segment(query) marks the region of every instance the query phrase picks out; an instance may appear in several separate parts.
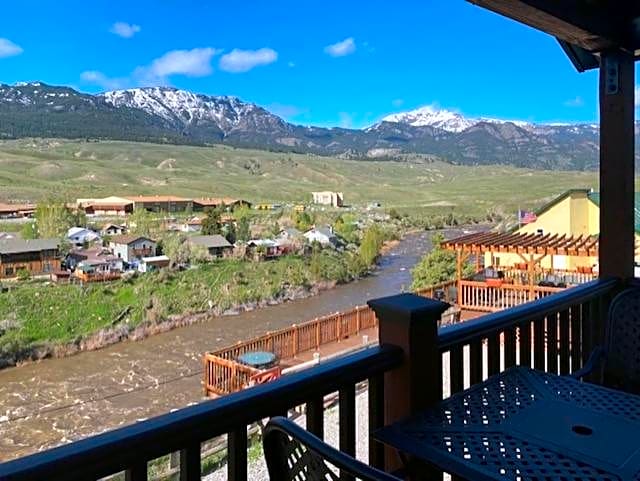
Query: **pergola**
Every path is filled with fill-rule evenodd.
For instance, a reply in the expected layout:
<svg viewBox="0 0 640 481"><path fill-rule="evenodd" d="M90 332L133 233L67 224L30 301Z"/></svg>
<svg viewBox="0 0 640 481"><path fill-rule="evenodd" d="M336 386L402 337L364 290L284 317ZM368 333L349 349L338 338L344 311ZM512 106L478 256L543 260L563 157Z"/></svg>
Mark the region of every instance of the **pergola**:
<svg viewBox="0 0 640 481"><path fill-rule="evenodd" d="M579 72L599 67L600 157L600 215L599 270L601 277L615 276L625 279L633 276L634 270L634 91L634 62L640 55L640 0L467 0L473 3L550 34L557 38L561 46Z"/></svg>
<svg viewBox="0 0 640 481"><path fill-rule="evenodd" d="M457 252L478 254L491 253L513 253L521 255L560 255L586 257L598 257L598 240L596 236L573 236L554 234L529 234L509 233L479 232L452 239L442 243L443 248Z"/></svg>
<svg viewBox="0 0 640 481"><path fill-rule="evenodd" d="M458 285L462 279L462 265L470 255L476 255L476 271L479 271L479 262L480 256L486 253L490 253L493 259L494 254L505 253L518 255L527 266L529 285L533 288L535 266L539 264L545 257L557 255L579 257L597 257L599 244L597 236L574 236L555 234L526 234L512 233L478 232L445 241L440 246L446 250L455 251L457 256L456 271Z"/></svg>

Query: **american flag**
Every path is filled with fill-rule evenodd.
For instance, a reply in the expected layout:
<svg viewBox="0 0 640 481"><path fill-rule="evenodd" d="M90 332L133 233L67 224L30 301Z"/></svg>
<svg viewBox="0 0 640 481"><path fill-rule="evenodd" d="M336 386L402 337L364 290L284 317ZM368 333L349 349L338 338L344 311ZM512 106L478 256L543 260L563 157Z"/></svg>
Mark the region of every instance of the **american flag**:
<svg viewBox="0 0 640 481"><path fill-rule="evenodd" d="M526 211L519 210L518 213L519 223L522 224L528 224L536 221L537 217L535 213Z"/></svg>

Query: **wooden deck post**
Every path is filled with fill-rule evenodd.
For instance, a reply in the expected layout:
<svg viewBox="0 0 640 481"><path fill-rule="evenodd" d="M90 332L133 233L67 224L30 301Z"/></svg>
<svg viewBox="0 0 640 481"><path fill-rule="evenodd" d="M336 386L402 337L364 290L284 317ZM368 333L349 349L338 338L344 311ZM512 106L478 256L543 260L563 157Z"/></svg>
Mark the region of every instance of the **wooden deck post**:
<svg viewBox="0 0 640 481"><path fill-rule="evenodd" d="M408 293L372 300L367 303L376 314L379 320L379 334L380 344L391 344L399 346L404 350L404 363L393 371L385 373L384 382L384 391L385 407L384 414L385 424L391 423L441 400L443 379L442 368L442 358L437 345L437 336L438 322L449 304ZM395 451L387 450L385 456L386 469L395 469L401 465Z"/></svg>
<svg viewBox="0 0 640 481"><path fill-rule="evenodd" d="M635 241L634 214L634 108L634 54L616 50L601 53L599 92L600 108L600 206L599 273L601 277L615 276L624 279L634 276L634 245Z"/></svg>
<svg viewBox="0 0 640 481"><path fill-rule="evenodd" d="M457 291L457 296L456 303L460 306L461 296L461 291L462 269L462 253L460 250L456 250L456 275L457 285L456 283Z"/></svg>
<svg viewBox="0 0 640 481"><path fill-rule="evenodd" d="M533 301L535 299L534 284L534 256L532 253L528 262L529 289L529 298L528 296L529 301Z"/></svg>
<svg viewBox="0 0 640 481"><path fill-rule="evenodd" d="M296 324L293 324L292 329L293 330L292 337L292 351L293 357L296 357L298 352L298 328Z"/></svg>

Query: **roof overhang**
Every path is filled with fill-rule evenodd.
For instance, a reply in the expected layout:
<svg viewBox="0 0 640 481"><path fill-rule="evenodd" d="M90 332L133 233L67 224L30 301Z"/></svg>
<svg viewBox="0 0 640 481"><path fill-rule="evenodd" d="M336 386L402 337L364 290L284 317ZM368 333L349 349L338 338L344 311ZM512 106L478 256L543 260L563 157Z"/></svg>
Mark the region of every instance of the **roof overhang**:
<svg viewBox="0 0 640 481"><path fill-rule="evenodd" d="M547 33L556 37L577 70L582 71L599 67L599 53L609 50L621 50L633 53L636 58L640 58L640 2L636 0L466 0L472 3Z"/></svg>

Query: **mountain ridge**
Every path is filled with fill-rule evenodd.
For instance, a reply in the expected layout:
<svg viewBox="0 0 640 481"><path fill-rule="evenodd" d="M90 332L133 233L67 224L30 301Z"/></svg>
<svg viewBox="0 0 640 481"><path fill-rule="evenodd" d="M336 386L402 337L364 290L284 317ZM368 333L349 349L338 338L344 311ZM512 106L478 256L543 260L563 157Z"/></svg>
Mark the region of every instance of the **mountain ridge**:
<svg viewBox="0 0 640 481"><path fill-rule="evenodd" d="M232 96L210 96L170 87L149 87L111 91L93 95L79 92L69 87L48 85L42 82L27 82L13 85L0 84L0 138L43 137L95 138L203 145L220 143L232 146L336 156L353 159L399 160L410 154L420 154L435 157L453 163L469 165L500 164L543 169L580 170L596 168L598 160L598 128L592 124L544 124L484 118L468 118L458 113L429 106L390 115L366 129L328 128L298 125L288 122L264 108Z"/></svg>

